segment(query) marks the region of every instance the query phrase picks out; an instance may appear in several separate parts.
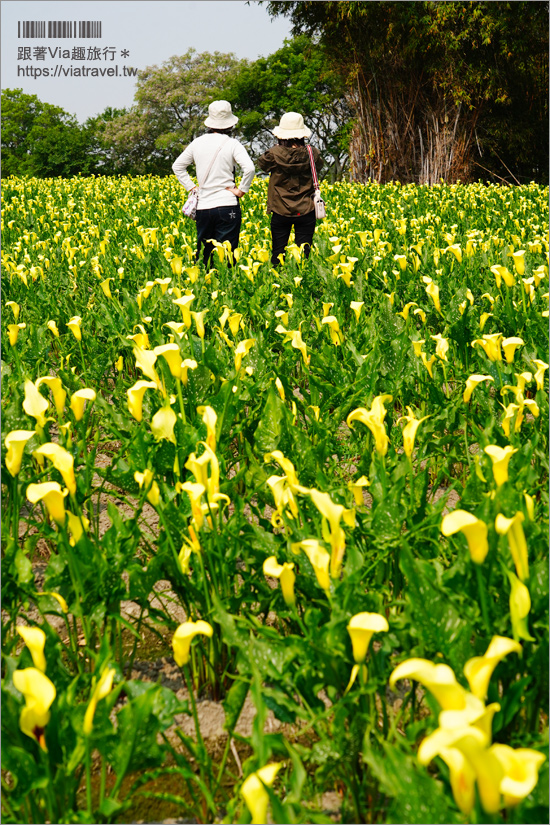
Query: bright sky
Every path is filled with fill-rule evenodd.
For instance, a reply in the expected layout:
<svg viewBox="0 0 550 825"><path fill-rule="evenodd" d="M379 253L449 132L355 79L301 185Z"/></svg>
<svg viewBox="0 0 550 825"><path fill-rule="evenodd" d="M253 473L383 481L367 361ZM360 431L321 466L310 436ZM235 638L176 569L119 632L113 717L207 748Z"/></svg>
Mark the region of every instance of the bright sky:
<svg viewBox="0 0 550 825"><path fill-rule="evenodd" d="M130 107L133 103L136 76L124 75L125 71L161 64L174 55L181 55L192 47L198 52L232 52L239 58L255 59L275 52L290 35L290 22L285 18L270 19L265 8L253 1L248 4L241 0L1 0L1 84L3 89L21 88L25 93L35 94L43 101L60 106L83 122L88 117L101 113L107 107ZM83 37L79 31L77 37L54 37L48 30L48 22L72 21L73 28L82 21L101 22L101 36ZM22 24L43 21L45 25L45 37L32 37L33 31Z"/></svg>

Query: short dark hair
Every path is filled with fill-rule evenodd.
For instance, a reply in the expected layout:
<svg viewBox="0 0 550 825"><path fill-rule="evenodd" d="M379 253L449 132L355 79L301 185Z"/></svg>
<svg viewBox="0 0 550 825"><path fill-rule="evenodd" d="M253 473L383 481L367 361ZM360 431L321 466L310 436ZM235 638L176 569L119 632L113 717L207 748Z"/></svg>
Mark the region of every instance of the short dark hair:
<svg viewBox="0 0 550 825"><path fill-rule="evenodd" d="M230 134L233 128L234 127L227 127L229 128L222 129L212 128L208 128L208 133Z"/></svg>
<svg viewBox="0 0 550 825"><path fill-rule="evenodd" d="M298 146L305 146L305 141L303 137L301 138L278 139L278 145L289 147Z"/></svg>

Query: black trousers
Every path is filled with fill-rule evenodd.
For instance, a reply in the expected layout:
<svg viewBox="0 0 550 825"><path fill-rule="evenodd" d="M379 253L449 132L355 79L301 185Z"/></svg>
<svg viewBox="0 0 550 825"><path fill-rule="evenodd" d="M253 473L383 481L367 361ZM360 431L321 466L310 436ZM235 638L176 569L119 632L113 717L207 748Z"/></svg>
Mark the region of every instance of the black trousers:
<svg viewBox="0 0 550 825"><path fill-rule="evenodd" d="M208 241L215 240L221 243L226 240L230 242L232 251L238 247L241 224L241 212L240 203L233 206L225 206L208 209L199 209L196 214L197 244L196 261L200 260L201 247L204 246L203 253L204 266L208 266L214 249L213 244Z"/></svg>
<svg viewBox="0 0 550 825"><path fill-rule="evenodd" d="M295 232L295 243L299 246L305 244L304 253L306 258L309 257L311 245L316 224L315 211L303 215L286 217L273 212L271 218L272 250L271 264L275 267L280 266L279 255L285 251L293 225Z"/></svg>

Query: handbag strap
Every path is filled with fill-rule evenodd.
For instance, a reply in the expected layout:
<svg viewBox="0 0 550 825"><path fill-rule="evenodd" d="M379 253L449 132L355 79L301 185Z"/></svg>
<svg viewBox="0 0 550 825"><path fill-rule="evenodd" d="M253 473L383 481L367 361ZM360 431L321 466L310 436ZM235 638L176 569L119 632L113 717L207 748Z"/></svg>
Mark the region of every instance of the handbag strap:
<svg viewBox="0 0 550 825"><path fill-rule="evenodd" d="M214 163L225 142L224 140L218 148L213 157L206 174L203 180L202 185L199 181L199 188L205 184L212 169ZM228 137L226 134L225 136L227 139Z"/></svg>
<svg viewBox="0 0 550 825"><path fill-rule="evenodd" d="M315 189L319 189L319 184L316 170L311 146L307 145L307 150L309 155L312 173L314 186Z"/></svg>

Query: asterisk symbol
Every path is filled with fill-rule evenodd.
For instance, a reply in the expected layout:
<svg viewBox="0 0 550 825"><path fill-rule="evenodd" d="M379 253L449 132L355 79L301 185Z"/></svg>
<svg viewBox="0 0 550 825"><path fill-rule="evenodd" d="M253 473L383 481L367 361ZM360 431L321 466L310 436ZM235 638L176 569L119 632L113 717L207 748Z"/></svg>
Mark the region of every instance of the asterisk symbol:
<svg viewBox="0 0 550 825"><path fill-rule="evenodd" d="M125 58L129 57L130 53L129 50L125 49L121 50L121 57Z"/></svg>

